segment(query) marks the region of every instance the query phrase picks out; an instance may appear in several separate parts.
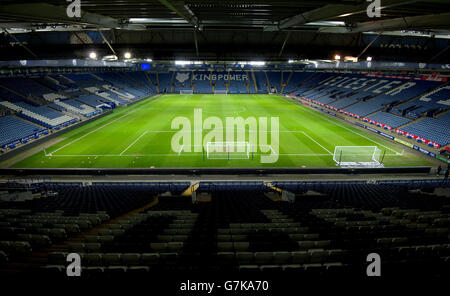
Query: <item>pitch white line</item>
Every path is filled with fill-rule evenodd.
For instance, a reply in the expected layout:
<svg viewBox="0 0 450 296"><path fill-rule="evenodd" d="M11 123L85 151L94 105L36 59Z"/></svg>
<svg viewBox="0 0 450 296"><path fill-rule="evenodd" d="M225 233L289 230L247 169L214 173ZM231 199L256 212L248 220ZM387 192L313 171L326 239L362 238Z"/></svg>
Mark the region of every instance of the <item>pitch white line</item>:
<svg viewBox="0 0 450 296"><path fill-rule="evenodd" d="M333 155L333 153L332 153L318 142L308 135L306 132L301 132L311 140L321 147L323 149L329 153L331 155Z"/></svg>
<svg viewBox="0 0 450 296"><path fill-rule="evenodd" d="M171 154L128 154L122 155L118 154L102 155L54 155L52 156L48 155L46 156L50 158L53 157L141 157L162 156L181 156L177 153L173 153ZM301 154L289 153L281 153L277 155L284 156L309 156L313 157L322 156L329 156L329 154L305 154L299 153ZM183 157L198 157L200 154L200 152L196 153L186 154L183 154ZM265 153L254 153L254 155L268 155Z"/></svg>
<svg viewBox="0 0 450 296"><path fill-rule="evenodd" d="M133 113L139 109L135 109L127 113L122 116L111 121L103 125L98 128L93 130L74 140L62 146L49 154L50 155L74 143L91 134L113 123L124 117L129 115Z"/></svg>
<svg viewBox="0 0 450 296"><path fill-rule="evenodd" d="M139 108L137 108L107 123L101 126L96 129L91 131L76 139L64 145L52 152L47 155L52 156L53 156L53 153L55 153L60 150L68 146L93 133L125 117L139 110ZM151 104L156 101L162 97L159 97L150 102L147 104Z"/></svg>
<svg viewBox="0 0 450 296"><path fill-rule="evenodd" d="M137 142L146 134L147 134L147 131L146 131L142 134L134 141L120 153L120 156L124 155L122 154L124 153L130 148Z"/></svg>

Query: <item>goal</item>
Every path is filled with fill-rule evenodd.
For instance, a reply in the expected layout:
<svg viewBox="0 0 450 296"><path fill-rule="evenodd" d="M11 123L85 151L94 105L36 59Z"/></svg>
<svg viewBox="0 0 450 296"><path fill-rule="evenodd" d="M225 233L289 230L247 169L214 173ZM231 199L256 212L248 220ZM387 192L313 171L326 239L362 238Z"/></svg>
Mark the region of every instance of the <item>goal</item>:
<svg viewBox="0 0 450 296"><path fill-rule="evenodd" d="M180 95L191 95L193 94L193 90L192 89L190 90L180 90Z"/></svg>
<svg viewBox="0 0 450 296"><path fill-rule="evenodd" d="M227 95L227 90L214 90L214 95Z"/></svg>
<svg viewBox="0 0 450 296"><path fill-rule="evenodd" d="M336 146L334 151L333 158L337 165L344 167L368 167L372 168L377 167L383 167L382 162L381 151L378 147L374 146Z"/></svg>
<svg viewBox="0 0 450 296"><path fill-rule="evenodd" d="M251 148L250 150L251 145L247 142L208 142L206 146L206 153L207 159L224 159L228 160L233 159L247 159L251 158Z"/></svg>

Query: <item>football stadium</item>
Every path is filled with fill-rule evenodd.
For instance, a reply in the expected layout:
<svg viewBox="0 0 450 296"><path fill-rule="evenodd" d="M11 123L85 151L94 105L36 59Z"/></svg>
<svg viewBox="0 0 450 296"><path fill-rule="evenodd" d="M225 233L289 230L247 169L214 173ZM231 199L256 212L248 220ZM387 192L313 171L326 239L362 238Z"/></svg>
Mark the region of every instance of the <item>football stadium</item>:
<svg viewBox="0 0 450 296"><path fill-rule="evenodd" d="M274 296L281 287L291 287L314 280L419 279L448 280L450 267L450 192L448 178L450 166L450 4L447 0L261 1L101 0L3 1L0 10L0 277L7 279L36 279L56 282L113 279L143 281L165 287L166 294L231 294L243 291Z"/></svg>

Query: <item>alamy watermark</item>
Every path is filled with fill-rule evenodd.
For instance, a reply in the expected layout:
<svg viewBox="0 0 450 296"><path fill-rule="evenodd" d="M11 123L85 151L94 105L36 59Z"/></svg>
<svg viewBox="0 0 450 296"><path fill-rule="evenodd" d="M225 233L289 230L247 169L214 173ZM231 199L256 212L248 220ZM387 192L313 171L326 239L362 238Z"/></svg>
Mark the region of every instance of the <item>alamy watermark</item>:
<svg viewBox="0 0 450 296"><path fill-rule="evenodd" d="M203 118L203 109L194 109L194 119L192 123L189 118L182 116L177 117L172 120L171 129L179 130L173 136L171 140L171 147L173 151L179 154L192 152L205 153L205 149L209 149L206 153L227 153L232 155L235 153L247 153L248 157L254 153L260 152L260 163L274 163L278 160L279 154L279 117L248 117L244 119L243 117L226 117L224 123L221 118L214 116ZM224 145L217 145L217 143L235 143ZM246 145L238 144L240 143L246 143Z"/></svg>
<svg viewBox="0 0 450 296"><path fill-rule="evenodd" d="M69 277L77 277L81 276L81 258L79 254L75 253L69 253L67 257L66 261L71 263L66 267L66 275Z"/></svg>
<svg viewBox="0 0 450 296"><path fill-rule="evenodd" d="M367 267L366 270L366 275L370 277L377 277L381 276L381 258L379 254L377 253L371 253L367 255L366 261L370 263Z"/></svg>
<svg viewBox="0 0 450 296"><path fill-rule="evenodd" d="M81 1L79 0L66 0L67 2L71 2L67 7L66 12L68 17L73 18L75 17L80 18L81 16Z"/></svg>
<svg viewBox="0 0 450 296"><path fill-rule="evenodd" d="M367 7L366 12L368 17L372 18L377 17L381 17L381 0L367 0L367 2L371 2Z"/></svg>

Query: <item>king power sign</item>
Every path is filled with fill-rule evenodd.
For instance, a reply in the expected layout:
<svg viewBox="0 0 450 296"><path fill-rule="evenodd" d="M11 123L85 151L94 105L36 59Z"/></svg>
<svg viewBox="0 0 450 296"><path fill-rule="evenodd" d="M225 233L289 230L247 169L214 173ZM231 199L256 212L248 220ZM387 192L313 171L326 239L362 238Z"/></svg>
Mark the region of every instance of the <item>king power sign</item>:
<svg viewBox="0 0 450 296"><path fill-rule="evenodd" d="M186 72L184 73L177 73L176 77L175 78L179 83L183 83L190 80L192 77L192 81L244 81L248 81L248 75L246 74L242 74L220 73L207 73L209 72L201 73L192 73Z"/></svg>

